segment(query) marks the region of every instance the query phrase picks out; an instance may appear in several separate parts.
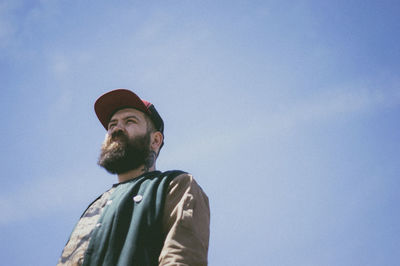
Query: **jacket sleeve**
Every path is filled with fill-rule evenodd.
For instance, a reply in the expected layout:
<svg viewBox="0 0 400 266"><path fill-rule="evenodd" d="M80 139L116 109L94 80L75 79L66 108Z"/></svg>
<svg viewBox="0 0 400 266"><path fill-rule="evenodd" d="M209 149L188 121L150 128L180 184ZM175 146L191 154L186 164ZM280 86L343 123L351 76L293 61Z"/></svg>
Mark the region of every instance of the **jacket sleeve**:
<svg viewBox="0 0 400 266"><path fill-rule="evenodd" d="M159 265L175 265L182 266L187 265L194 266L207 265L207 258L209 239L210 211L208 198L201 188L196 182L192 176L188 174L181 174L172 180L169 185L164 208L163 219L163 229L166 237L159 259Z"/></svg>

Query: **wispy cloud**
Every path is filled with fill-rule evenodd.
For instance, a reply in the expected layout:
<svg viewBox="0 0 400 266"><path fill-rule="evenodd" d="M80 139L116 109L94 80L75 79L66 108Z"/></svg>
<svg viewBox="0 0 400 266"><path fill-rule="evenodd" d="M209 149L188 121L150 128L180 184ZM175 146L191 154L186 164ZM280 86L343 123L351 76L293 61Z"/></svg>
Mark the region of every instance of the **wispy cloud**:
<svg viewBox="0 0 400 266"><path fill-rule="evenodd" d="M273 113L270 117L266 119L267 124L271 124L278 128L285 128L298 126L310 121L319 121L336 118L338 116L375 111L381 108L389 107L400 104L400 88L391 88L387 90L362 88L350 86L342 89L329 90L304 100L284 104L280 106L281 112Z"/></svg>
<svg viewBox="0 0 400 266"><path fill-rule="evenodd" d="M193 161L193 158L199 159L206 158L211 154L219 153L221 151L230 152L236 145L234 144L254 141L254 137L260 139L260 131L265 141L279 137L283 133L294 129L298 127L313 125L317 125L322 122L327 123L334 123L339 119L344 119L353 115L361 115L379 111L383 109L392 107L400 104L400 87L393 86L385 90L364 88L355 84L353 86L333 89L322 92L311 97L281 103L277 106L276 110L269 113L262 113L262 116L253 115L250 110L248 114L249 120L247 125L245 121L240 126L224 124L222 130L216 130L214 126L199 132L197 136L191 136L186 141L181 139L179 143L175 143L174 154L181 155L186 153L186 156L179 157L180 162L187 160L187 162ZM176 156L170 156L162 159L163 163L172 164L176 160ZM186 148L190 145L190 151ZM191 141L196 138L195 142Z"/></svg>

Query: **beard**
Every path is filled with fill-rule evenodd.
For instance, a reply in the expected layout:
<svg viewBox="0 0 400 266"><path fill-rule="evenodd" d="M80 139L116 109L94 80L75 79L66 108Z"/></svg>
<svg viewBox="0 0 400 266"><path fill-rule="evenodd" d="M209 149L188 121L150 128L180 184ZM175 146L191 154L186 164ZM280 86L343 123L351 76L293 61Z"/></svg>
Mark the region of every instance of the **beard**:
<svg viewBox="0 0 400 266"><path fill-rule="evenodd" d="M131 139L121 131L115 131L112 135L108 135L103 143L98 161L98 165L106 169L110 174L121 174L139 167L142 165L148 166L148 158L151 157L150 142L150 133L148 132L143 135L135 137Z"/></svg>

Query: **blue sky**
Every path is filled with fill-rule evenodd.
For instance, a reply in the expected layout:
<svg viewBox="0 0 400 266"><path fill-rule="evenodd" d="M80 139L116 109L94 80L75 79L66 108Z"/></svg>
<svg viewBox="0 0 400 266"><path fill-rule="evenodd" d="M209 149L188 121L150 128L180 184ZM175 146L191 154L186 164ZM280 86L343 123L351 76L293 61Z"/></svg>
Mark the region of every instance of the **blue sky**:
<svg viewBox="0 0 400 266"><path fill-rule="evenodd" d="M114 88L129 88L156 105L166 124L165 143L157 164L159 170L181 169L192 173L210 198L211 213L210 265L342 265L397 265L400 258L399 174L400 130L398 119L400 112L400 20L400 4L395 1L88 1L40 1L2 0L0 5L0 99L2 134L0 140L2 172L0 202L0 253L3 265L55 265L73 227L87 205L117 180L95 164L105 132L93 112L93 104L99 95Z"/></svg>

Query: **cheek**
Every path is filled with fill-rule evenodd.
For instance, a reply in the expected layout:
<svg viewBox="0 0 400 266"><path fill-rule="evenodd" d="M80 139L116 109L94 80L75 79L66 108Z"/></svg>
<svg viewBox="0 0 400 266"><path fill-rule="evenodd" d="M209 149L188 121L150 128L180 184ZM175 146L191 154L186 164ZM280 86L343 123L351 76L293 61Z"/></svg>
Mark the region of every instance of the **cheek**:
<svg viewBox="0 0 400 266"><path fill-rule="evenodd" d="M147 133L147 128L144 128L138 125L134 124L133 124L126 127L126 132L130 138L138 136L141 136Z"/></svg>

